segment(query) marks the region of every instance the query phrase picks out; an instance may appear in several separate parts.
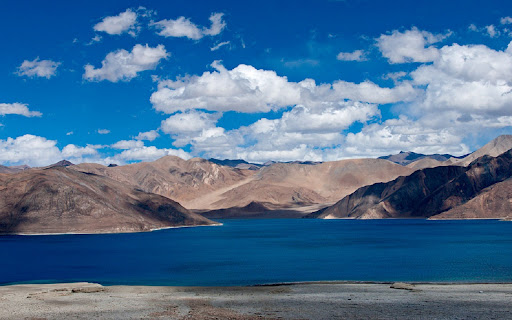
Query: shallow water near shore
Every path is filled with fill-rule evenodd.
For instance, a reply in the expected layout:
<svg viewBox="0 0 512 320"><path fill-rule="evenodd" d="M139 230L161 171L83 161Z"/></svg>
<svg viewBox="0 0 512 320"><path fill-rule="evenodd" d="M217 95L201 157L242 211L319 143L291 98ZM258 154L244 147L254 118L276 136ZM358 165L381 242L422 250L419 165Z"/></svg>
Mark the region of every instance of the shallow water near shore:
<svg viewBox="0 0 512 320"><path fill-rule="evenodd" d="M27 282L32 283L87 281L110 285L232 286L287 282L334 280L360 281L473 282L512 282L512 223L492 220L440 221L416 220L321 220L299 219L263 219L259 220L219 220L223 226L169 229L145 233L86 235L19 236L0 236L0 284Z"/></svg>

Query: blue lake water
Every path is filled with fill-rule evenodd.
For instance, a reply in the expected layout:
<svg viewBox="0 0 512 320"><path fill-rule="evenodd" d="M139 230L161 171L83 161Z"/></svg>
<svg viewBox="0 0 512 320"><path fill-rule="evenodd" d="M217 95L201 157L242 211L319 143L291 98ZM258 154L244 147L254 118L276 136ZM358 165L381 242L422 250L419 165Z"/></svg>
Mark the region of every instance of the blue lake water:
<svg viewBox="0 0 512 320"><path fill-rule="evenodd" d="M469 221L385 220L348 220L271 219L265 220L223 220L224 226L171 229L145 233L89 235L22 236L0 236L0 284L20 282L55 282L86 281L97 282L107 285L119 284L162 285L245 285L294 281L347 280L363 281L512 282L512 223L488 220Z"/></svg>

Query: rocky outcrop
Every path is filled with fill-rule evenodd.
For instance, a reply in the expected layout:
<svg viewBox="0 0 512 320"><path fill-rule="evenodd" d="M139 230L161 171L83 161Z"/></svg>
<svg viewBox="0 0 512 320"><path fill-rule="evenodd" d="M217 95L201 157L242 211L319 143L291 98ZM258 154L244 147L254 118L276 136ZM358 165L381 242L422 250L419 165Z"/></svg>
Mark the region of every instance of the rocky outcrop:
<svg viewBox="0 0 512 320"><path fill-rule="evenodd" d="M505 220L512 220L512 177L502 182L497 183L483 190L475 197L463 204L452 209L432 217L431 219L484 219L497 218Z"/></svg>
<svg viewBox="0 0 512 320"><path fill-rule="evenodd" d="M512 149L496 157L484 156L471 163L468 167L456 166L444 166L419 170L408 176L399 178L387 183L379 183L364 187L347 196L332 206L318 212L313 213L308 217L329 218L360 218L364 219L387 218L432 217L443 213L447 217L461 216L460 212L464 207L458 208L473 199L472 204L467 204L467 209L483 200L474 200L480 197L496 202L480 212L486 212L485 217L503 217L503 210L492 213L490 209L496 207L501 198L506 198L508 194L503 186L508 186L508 182L502 185L496 185L512 177ZM485 190L494 185L497 191Z"/></svg>
<svg viewBox="0 0 512 320"><path fill-rule="evenodd" d="M100 233L148 231L154 229L181 226L210 225L215 223L188 210L178 203L159 195L148 193L130 186L99 175L81 172L64 167L54 167L45 169L33 169L9 175L0 176L0 233Z"/></svg>

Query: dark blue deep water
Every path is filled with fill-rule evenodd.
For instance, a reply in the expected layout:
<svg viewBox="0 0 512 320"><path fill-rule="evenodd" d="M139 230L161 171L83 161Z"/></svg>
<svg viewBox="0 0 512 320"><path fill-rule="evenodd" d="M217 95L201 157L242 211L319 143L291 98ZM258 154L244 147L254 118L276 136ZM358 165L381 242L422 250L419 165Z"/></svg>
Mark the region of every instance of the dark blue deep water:
<svg viewBox="0 0 512 320"><path fill-rule="evenodd" d="M364 220L285 220L273 219L269 220L223 220L224 226L171 229L147 233L86 235L22 236L0 236L0 284L19 282L56 282L85 281L98 282L106 285L121 284L165 285L243 285L281 282L322 280L472 282L512 282L512 222L490 221Z"/></svg>

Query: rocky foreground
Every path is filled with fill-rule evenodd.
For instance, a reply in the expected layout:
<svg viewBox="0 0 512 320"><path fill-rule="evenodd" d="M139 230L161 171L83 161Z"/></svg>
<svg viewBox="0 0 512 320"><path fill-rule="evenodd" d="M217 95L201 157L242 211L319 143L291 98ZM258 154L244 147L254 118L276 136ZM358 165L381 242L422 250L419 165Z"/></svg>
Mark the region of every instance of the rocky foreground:
<svg viewBox="0 0 512 320"><path fill-rule="evenodd" d="M512 296L512 284L400 284L317 283L251 287L153 287L119 286L103 287L97 284L74 283L68 284L0 286L0 319L188 319L365 319L512 319L510 304Z"/></svg>

